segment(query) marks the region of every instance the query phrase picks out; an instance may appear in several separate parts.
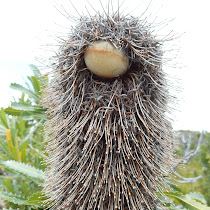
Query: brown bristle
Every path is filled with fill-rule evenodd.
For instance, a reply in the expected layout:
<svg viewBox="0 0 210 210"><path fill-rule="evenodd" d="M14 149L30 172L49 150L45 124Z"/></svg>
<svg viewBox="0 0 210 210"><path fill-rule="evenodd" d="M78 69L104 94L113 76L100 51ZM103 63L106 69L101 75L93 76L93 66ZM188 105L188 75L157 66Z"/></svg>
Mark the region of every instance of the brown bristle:
<svg viewBox="0 0 210 210"><path fill-rule="evenodd" d="M46 172L47 178L44 190L49 197L46 203L50 203L52 209L145 209L154 209L159 201L155 192L160 192L167 187L163 178L167 176L172 166L173 158L172 127L165 114L169 111L168 102L170 96L168 92L167 83L162 67L162 57L163 53L161 49L162 41L155 38L151 33L150 28L137 18L131 17L115 16L101 14L90 17L80 17L77 25L70 33L69 39L64 42L59 52L56 66L53 70L53 77L46 91L45 105L48 109L49 120L45 126L48 133L48 144L46 152L50 155L47 161L48 167ZM110 79L104 79L92 74L85 65L84 58L84 53L88 45L99 40L110 41L116 48L123 49L129 59L129 69L124 75Z"/></svg>

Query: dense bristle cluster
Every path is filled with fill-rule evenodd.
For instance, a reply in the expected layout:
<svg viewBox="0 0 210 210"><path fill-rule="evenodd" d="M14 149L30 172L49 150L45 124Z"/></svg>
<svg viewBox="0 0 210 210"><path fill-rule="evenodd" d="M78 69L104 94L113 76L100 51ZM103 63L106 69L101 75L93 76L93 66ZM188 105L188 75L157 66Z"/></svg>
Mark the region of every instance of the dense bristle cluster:
<svg viewBox="0 0 210 210"><path fill-rule="evenodd" d="M102 210L111 209L154 209L158 202L158 198L155 192L161 192L166 186L164 179L171 167L173 149L171 140L172 134L171 126L165 115L168 110L167 104L169 97L166 80L162 68L162 52L161 48L162 42L151 35L150 28L146 26L144 21L131 17L121 17L117 15L98 15L90 17L82 17L78 20L78 24L71 32L68 40L64 41L60 49L56 65L53 71L53 78L46 92L45 102L50 119L46 126L48 133L48 144L47 151L49 155L47 162L48 168L46 172L47 178L44 191L49 197L48 201L53 209L98 209ZM91 43L100 40L110 41L116 48L123 49L129 59L129 69L124 75L111 79L104 79L92 74L85 65L84 58L85 51Z"/></svg>

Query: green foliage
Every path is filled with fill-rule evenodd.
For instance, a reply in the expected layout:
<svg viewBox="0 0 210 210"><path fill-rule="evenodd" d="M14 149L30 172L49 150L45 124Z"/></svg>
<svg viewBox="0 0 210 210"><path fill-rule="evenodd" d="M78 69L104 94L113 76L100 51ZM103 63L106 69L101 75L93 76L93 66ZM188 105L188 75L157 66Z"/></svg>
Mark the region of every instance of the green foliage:
<svg viewBox="0 0 210 210"><path fill-rule="evenodd" d="M201 145L201 150L200 154L199 159L198 159L202 167L202 171L203 179L201 183L200 184L201 191L205 196L205 198L207 201L208 206L210 206L210 152L209 154L210 148L210 133L207 133L204 137L204 143L205 144Z"/></svg>
<svg viewBox="0 0 210 210"><path fill-rule="evenodd" d="M201 145L200 151L197 156L192 158L189 163L182 166L178 167L177 172L181 175L185 177L195 177L201 175L202 175L202 178L192 183L175 183L183 194L186 194L190 192L200 192L204 197L207 202L207 205L210 206L210 184L209 186L210 180L210 157L209 153L210 149L210 133L204 133L203 137L204 137L203 143ZM191 149L195 149L196 145L200 135L200 132L184 131L180 131L180 135L184 135L187 139L191 134L192 138ZM182 145L180 145L179 150L180 155L184 154L183 153L183 149Z"/></svg>
<svg viewBox="0 0 210 210"><path fill-rule="evenodd" d="M11 88L22 92L23 93L28 95L28 96L36 101L40 101L40 97L38 93L37 95L37 91L35 92L26 88L21 85L14 83L13 82L10 86Z"/></svg>
<svg viewBox="0 0 210 210"><path fill-rule="evenodd" d="M15 89L22 92L22 96L16 101L11 102L11 106L5 109L1 108L0 117L0 198L4 200L7 208L18 209L41 209L42 201L45 197L41 192L42 188L41 185L43 182L45 165L43 164L43 160L46 155L44 153L45 139L45 135L43 131L43 123L47 118L45 114L46 109L45 109L39 104L43 93L41 92L42 86L46 85L48 81L47 78L40 78L41 75L39 71L35 66L31 66L35 75L28 77L28 82L25 87L15 83L11 84L11 88Z"/></svg>
<svg viewBox="0 0 210 210"><path fill-rule="evenodd" d="M203 195L199 193L189 193L191 194L186 194L186 197L188 197L195 200L204 204L208 204L207 203Z"/></svg>
<svg viewBox="0 0 210 210"><path fill-rule="evenodd" d="M11 202L15 204L21 205L25 203L27 199L23 197L19 196L15 194L3 192L0 191L0 198L7 201Z"/></svg>
<svg viewBox="0 0 210 210"><path fill-rule="evenodd" d="M32 179L35 178L42 180L43 180L45 176L44 177L44 172L41 170L37 169L34 167L28 164L23 163L11 160L7 160L9 161L4 161L0 162L0 166L1 165L9 169L13 170L18 173L22 174Z"/></svg>
<svg viewBox="0 0 210 210"><path fill-rule="evenodd" d="M42 119L47 119L47 117L45 114L46 109L45 109L40 105L40 101L42 96L42 92L41 89L47 85L48 81L47 77L42 77L41 79L41 75L39 71L35 66L31 65L32 70L33 68L34 76L27 77L31 84L27 83L26 82L27 88L13 82L10 86L11 88L22 92L22 96L19 100L18 102L12 102L10 108L9 106L6 110L5 108L5 113L6 113L13 116L20 116L25 120L32 120L37 119L35 120ZM27 96L27 99L25 99L25 96Z"/></svg>
<svg viewBox="0 0 210 210"><path fill-rule="evenodd" d="M28 210L29 209L31 209L31 207L35 209L39 209L43 208L41 207L43 203L41 202L45 199L46 199L41 192L35 193L30 197L28 198L17 195L16 194L8 193L0 191L0 198L10 203L16 204L16 206L21 206L21 209L27 209L27 207L25 206L29 206Z"/></svg>
<svg viewBox="0 0 210 210"><path fill-rule="evenodd" d="M168 197L172 199L178 203L180 204L187 209L192 210L210 210L210 207L207 207L203 202L205 203L205 199L203 198L201 194L197 193L190 194L184 195L182 193L174 191L175 192L171 191L172 192L165 192L164 194Z"/></svg>

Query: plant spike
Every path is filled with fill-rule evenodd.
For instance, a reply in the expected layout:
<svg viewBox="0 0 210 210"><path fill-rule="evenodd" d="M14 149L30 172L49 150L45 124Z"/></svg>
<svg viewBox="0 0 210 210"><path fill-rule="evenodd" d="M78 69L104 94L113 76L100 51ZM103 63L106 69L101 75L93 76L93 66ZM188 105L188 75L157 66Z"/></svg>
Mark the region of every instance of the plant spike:
<svg viewBox="0 0 210 210"><path fill-rule="evenodd" d="M159 201L155 192L161 192L168 187L163 178L169 174L174 162L172 137L173 133L170 121L166 118L166 113L170 110L168 103L170 96L168 90L168 84L162 69L163 59L162 40L157 39L152 33L151 26L144 20L130 16L124 16L118 11L112 15L110 13L100 14L79 17L76 27L71 30L68 39L64 40L57 55L56 64L52 71L52 79L49 85L45 90L46 96L43 102L48 109L47 113L50 120L45 124L48 135L48 145L46 151L50 156L46 161L48 167L45 173L47 177L44 189L49 198L46 202L53 209L148 209L153 209L158 205ZM115 49L123 52L129 61L128 70L121 75L110 78L104 78L91 72L86 66L85 55L95 41L104 41L112 45Z"/></svg>

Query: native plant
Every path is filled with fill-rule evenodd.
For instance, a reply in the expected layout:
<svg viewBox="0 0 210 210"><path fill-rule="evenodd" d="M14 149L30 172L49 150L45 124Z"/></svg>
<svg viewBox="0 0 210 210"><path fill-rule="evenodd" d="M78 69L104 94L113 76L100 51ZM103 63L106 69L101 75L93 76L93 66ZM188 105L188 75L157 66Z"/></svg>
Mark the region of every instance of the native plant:
<svg viewBox="0 0 210 210"><path fill-rule="evenodd" d="M43 160L46 155L44 153L44 141L45 135L43 131L43 124L46 119L45 111L40 105L40 101L42 93L41 90L42 86L47 83L47 78L40 78L41 75L39 71L35 66L31 65L34 75L29 77L25 87L15 83L11 84L11 88L15 89L22 92L22 96L18 100L11 102L11 106L5 109L1 107L0 118L0 166L1 170L0 183L0 198L4 200L7 207L11 207L15 209L35 209L39 208L42 199L38 198L43 194L41 192L42 188L39 184L43 183L45 165L43 165Z"/></svg>

